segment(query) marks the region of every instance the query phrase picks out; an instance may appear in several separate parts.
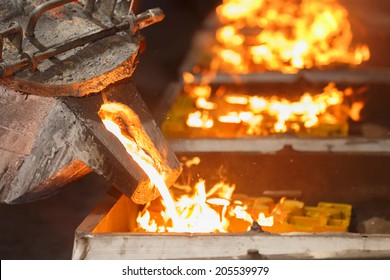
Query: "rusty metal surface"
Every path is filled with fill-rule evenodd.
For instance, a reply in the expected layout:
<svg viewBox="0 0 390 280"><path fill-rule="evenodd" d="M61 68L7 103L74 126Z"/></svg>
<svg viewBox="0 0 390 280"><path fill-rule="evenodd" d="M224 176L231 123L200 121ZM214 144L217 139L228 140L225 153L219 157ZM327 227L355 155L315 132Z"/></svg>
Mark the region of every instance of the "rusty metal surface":
<svg viewBox="0 0 390 280"><path fill-rule="evenodd" d="M26 28L25 34L27 37L31 37L35 35L34 33L35 31L35 27L39 18L40 18L43 13L49 10L60 7L74 1L70 0L51 0L38 6L30 13L28 22Z"/></svg>
<svg viewBox="0 0 390 280"><path fill-rule="evenodd" d="M124 148L116 138L103 127L99 117L97 111L102 103L102 96L91 96L80 100L73 98L66 98L66 104L72 108L82 120L86 120L85 123L96 137L120 159L131 163L126 169L136 178L142 178L143 183L138 185L136 189L129 185L120 173L111 172L108 179L125 193L132 196L133 200L140 204L144 204L149 201L157 197L160 194L148 183L150 182L146 175L134 161L130 160ZM108 88L102 92L109 101L125 104L131 108L138 116L146 133L157 150L165 161L167 172L165 180L168 186L172 185L180 174L181 170L180 164L172 150L150 114L148 109L131 82L118 83ZM109 167L110 163L103 163ZM104 128L104 132L100 131Z"/></svg>
<svg viewBox="0 0 390 280"><path fill-rule="evenodd" d="M17 15L20 15L25 9L30 11L32 6L31 3L26 1L27 0L4 0L0 2L0 22L4 22L8 20Z"/></svg>
<svg viewBox="0 0 390 280"><path fill-rule="evenodd" d="M0 59L4 58L3 57L2 53L3 47L3 40L7 38L9 38L20 53L22 50L23 30L19 24L15 22L10 22L9 27L5 29L0 32Z"/></svg>
<svg viewBox="0 0 390 280"><path fill-rule="evenodd" d="M82 3L77 1L53 1L65 5L49 10L39 8L34 12L37 16L31 15L35 7L45 6L49 1L24 1L20 0L16 2L25 6L8 3L3 4L1 15L0 29L5 29L12 19L26 29L26 36L31 36L23 41L23 54L19 53L11 43L6 42L3 54L2 68L4 73L8 75L17 71L13 76L0 79L0 83L16 90L38 95L51 96L82 96L100 91L110 84L131 76L137 64L140 44L140 36L137 28L137 18L132 14L126 19L127 25L122 29L114 27L122 23L101 14L98 8L92 14L88 14L84 11ZM92 34L99 34L103 36L89 36ZM84 37L90 40L80 40ZM103 31L108 29L114 32ZM36 71L31 73L31 69Z"/></svg>
<svg viewBox="0 0 390 280"><path fill-rule="evenodd" d="M0 156L2 160L0 164L0 200L7 203L25 202L46 197L56 192L59 187L86 174L91 170L103 176L125 194L130 197L135 196L138 203L145 203L159 195L150 184L148 177L128 155L119 141L109 132L104 127L98 115L99 110L103 100L101 95L94 95L87 98L62 97L57 98L30 96L26 99L23 95L12 90L1 87L0 92ZM139 115L145 130L166 162L169 175L166 179L168 186L172 184L180 174L181 166L151 117L145 105L131 82L113 85L105 90L105 95L109 101L116 101L128 105Z"/></svg>
<svg viewBox="0 0 390 280"><path fill-rule="evenodd" d="M179 163L152 119L146 107L132 83L128 79L136 67L140 45L140 37L139 30L163 19L164 13L158 8L149 10L136 16L133 12L128 10L123 14L124 5L119 5L120 13L114 13L117 1L107 1L103 4L89 1L87 7L93 9L85 11L82 1L55 0L47 1L34 0L28 1L21 0L14 4L7 2L2 4L0 13L3 19L0 27L6 26L11 18L16 24L3 30L2 36L11 40L1 40L5 47L0 65L2 78L0 79L2 127L0 137L3 141L0 151L6 159L0 166L0 194L2 202L13 203L34 200L50 195L63 185L92 171L104 176L114 185L138 203L146 203L159 195L145 174L127 154L124 148L116 138L105 129L98 115L100 107L104 101L101 95L95 95L85 99L61 98L57 96L83 96L92 93L103 92L105 100L118 101L134 109L141 119L142 127L164 160L167 184L171 185L180 174L181 168ZM26 37L23 41L21 51L19 36L21 28L24 28ZM26 100L19 92L35 94ZM21 136L19 141L13 141L17 135ZM47 98L41 96L55 96L58 98Z"/></svg>

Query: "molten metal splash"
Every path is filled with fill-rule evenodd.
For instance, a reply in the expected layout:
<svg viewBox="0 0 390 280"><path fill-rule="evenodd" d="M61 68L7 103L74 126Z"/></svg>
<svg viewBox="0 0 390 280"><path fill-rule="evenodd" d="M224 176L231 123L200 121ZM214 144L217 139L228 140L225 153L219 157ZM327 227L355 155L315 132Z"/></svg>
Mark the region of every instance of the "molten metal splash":
<svg viewBox="0 0 390 280"><path fill-rule="evenodd" d="M246 210L247 207L236 201L232 201L232 196L235 186L223 183L222 182L217 184L206 193L205 181L201 180L195 186L192 194L186 193L179 196L175 199L175 206L184 229L177 227L175 223L167 215L164 201L151 201L139 214L137 220L138 226L140 230L151 232L243 232L248 231L253 222L251 215Z"/></svg>
<svg viewBox="0 0 390 280"><path fill-rule="evenodd" d="M185 226L184 231L174 225L166 211L164 202L159 199L150 202L138 215L137 221L138 227L135 231L147 232L223 232L240 233L249 231L256 221L264 231L271 232L343 232L348 231L352 209L351 205L321 202L315 207L304 206L304 202L282 198L275 204L273 199L266 197L249 197L243 194L233 195L234 186L222 182L218 183L209 191L205 192L205 183L202 179L196 185L192 195L188 193L189 186L176 186L181 190L187 190L187 192L175 196L175 202L180 218Z"/></svg>
<svg viewBox="0 0 390 280"><path fill-rule="evenodd" d="M370 58L370 52L367 45L359 45L352 47L352 33L347 10L335 0L276 0L224 0L222 4L216 9L218 18L222 25L216 32L217 43L212 50L214 55L211 65L215 67L214 71L219 70L229 73L247 73L257 69L276 70L288 73L295 72L299 69L325 66L336 63L358 65Z"/></svg>

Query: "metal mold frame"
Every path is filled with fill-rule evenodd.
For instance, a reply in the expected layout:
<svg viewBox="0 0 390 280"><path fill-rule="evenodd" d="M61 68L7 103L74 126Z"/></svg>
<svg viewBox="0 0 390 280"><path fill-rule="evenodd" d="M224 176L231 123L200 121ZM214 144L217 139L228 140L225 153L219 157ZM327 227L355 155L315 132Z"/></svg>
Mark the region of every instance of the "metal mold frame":
<svg viewBox="0 0 390 280"><path fill-rule="evenodd" d="M249 152L274 153L289 148L297 152L355 153L390 153L390 138L354 136L348 137L326 137L322 138L318 137L300 137L281 135L275 135L271 136L267 136L247 138L167 138L170 145L175 152ZM166 114L175 101L182 89L184 83L178 82L170 85L165 92L162 101L152 114L158 124L162 124Z"/></svg>
<svg viewBox="0 0 390 280"><path fill-rule="evenodd" d="M256 250L260 253L254 257L265 259L348 259L377 258L386 259L390 258L390 234L331 233L316 233L312 234L298 233L275 234L251 232L244 234L197 234L149 233L136 233L128 232L127 224L130 216L135 216L136 212L130 212L137 207L130 200L116 192L111 190L76 230L72 259L79 259L222 259L240 259L251 254L248 253ZM113 232L97 233L96 228L104 226L106 230L113 230Z"/></svg>

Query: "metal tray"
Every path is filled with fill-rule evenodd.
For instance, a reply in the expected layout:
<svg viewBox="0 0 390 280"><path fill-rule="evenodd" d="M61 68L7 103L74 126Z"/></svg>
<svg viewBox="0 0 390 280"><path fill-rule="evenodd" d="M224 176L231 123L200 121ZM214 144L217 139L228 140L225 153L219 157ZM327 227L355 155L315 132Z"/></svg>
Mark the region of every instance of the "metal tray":
<svg viewBox="0 0 390 280"><path fill-rule="evenodd" d="M132 232L140 205L134 204L131 200L114 190L110 191L76 230L73 254L73 259L168 259L259 258L280 259L375 258L390 259L390 232L379 229L361 230L361 223L375 217L385 219L390 218L389 193L390 175L387 171L390 163L390 158L373 155L366 156L307 153L299 155L286 152L275 155L236 153L189 153L177 155L189 157L196 155L201 158L201 163L193 170L192 174L198 174L208 182L218 181L222 178L229 182L236 183L236 192L251 195L271 195L279 196L285 194L299 198L308 206L320 201L326 201L353 204L351 231L347 233L298 233L272 234L253 231L243 234L208 234L140 233ZM197 176L183 173L184 179L197 180Z"/></svg>
<svg viewBox="0 0 390 280"><path fill-rule="evenodd" d="M350 122L349 129L349 135L346 137L326 137L298 136L289 134L285 134L257 137L223 138L210 137L206 138L194 135L186 137L175 138L166 135L170 144L174 151L179 152L235 152L239 151L246 152L274 153L285 148L290 148L298 152L318 152L351 153L390 153L390 126L388 109L390 106L390 83L371 83L366 94L365 120L361 122ZM224 86L244 87L248 86L252 88L258 87L261 91L265 91L279 92L284 95L299 91L299 87L303 89L307 87L321 89L324 83L315 83L301 82L289 84L269 83L250 83L246 85L229 84L223 83ZM170 85L161 100L163 100L153 113L153 115L157 122L161 124L165 119L170 108L174 105L180 94L183 94L183 84L178 82ZM355 86L365 85L365 83L355 84ZM214 84L215 87L222 84Z"/></svg>

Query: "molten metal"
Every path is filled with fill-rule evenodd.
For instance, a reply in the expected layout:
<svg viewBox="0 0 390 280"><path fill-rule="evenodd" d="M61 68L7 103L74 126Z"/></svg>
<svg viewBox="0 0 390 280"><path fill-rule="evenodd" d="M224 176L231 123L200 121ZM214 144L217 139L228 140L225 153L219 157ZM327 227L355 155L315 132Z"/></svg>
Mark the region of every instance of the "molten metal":
<svg viewBox="0 0 390 280"><path fill-rule="evenodd" d="M197 96L198 92L205 92L206 90L200 90L204 87L207 89L210 86L197 86L193 87L187 86L186 89L191 97L195 98L195 102L196 111L189 114L186 122L187 126L196 128L211 129L216 125L227 124L233 124L240 125L246 130L245 134L255 136L289 132L293 132L303 134L308 133L310 129L322 126L329 126L342 127L347 125L347 118L350 117L354 120L358 120L360 111L364 105L363 103L356 103L348 104L344 97L351 94L352 89L348 88L343 91L336 88L335 84L331 83L319 94L313 94L306 92L296 101L289 100L275 96L269 97L263 97L255 95L246 95L240 92L236 93L232 92L219 93L218 96L208 94L209 100L205 99L205 95ZM198 102L200 98L203 102Z"/></svg>
<svg viewBox="0 0 390 280"><path fill-rule="evenodd" d="M142 124L137 114L127 106L124 104L112 102L106 102L100 107L99 115L106 128L115 135L125 148L127 152L140 167L150 179L149 188L154 190L154 187L156 187L166 202L169 203L170 195L165 181L172 184L172 180L171 175L178 172L171 169L166 160L165 155L160 154L149 136L144 129ZM175 209L168 204L169 213L175 220ZM135 195L133 193L133 201ZM176 179L178 175L173 178ZM166 149L164 152L167 153Z"/></svg>
<svg viewBox="0 0 390 280"><path fill-rule="evenodd" d="M225 0L216 10L218 18L222 26L216 31L217 44L212 49L212 61L210 65L211 70L237 74L238 73L247 73L259 70L275 70L287 73L293 73L300 69L306 68L321 67L337 63L352 65L358 65L370 58L370 52L368 46L363 44L353 46L352 42L353 36L347 10L335 0L304 0L300 1L292 0L285 1L263 0L256 1L246 0Z"/></svg>
<svg viewBox="0 0 390 280"><path fill-rule="evenodd" d="M320 202L317 207L305 207L302 201L290 200L283 197L276 205L270 197L249 197L245 195L233 195L236 186L222 182L218 182L207 193L205 180L200 180L195 186L193 190L187 185L183 186L175 185L174 190L174 204L181 223L177 224L170 216L164 200L159 199L149 202L137 217L138 231L155 232L248 232L255 221L266 231L273 232L287 232L296 231L313 232L336 231L348 231L351 214L351 205ZM190 159L191 164L195 161Z"/></svg>

